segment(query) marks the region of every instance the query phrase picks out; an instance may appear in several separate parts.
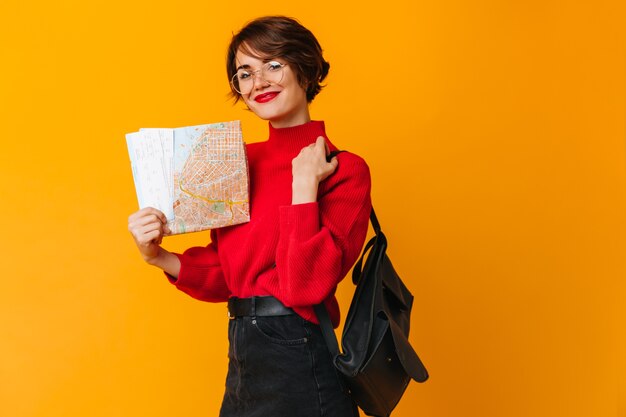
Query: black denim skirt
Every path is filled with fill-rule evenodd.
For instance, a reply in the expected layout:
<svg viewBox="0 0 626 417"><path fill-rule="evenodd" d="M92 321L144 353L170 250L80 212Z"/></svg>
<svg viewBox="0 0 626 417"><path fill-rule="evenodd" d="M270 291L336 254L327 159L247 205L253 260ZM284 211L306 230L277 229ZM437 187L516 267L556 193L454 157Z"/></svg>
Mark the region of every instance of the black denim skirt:
<svg viewBox="0 0 626 417"><path fill-rule="evenodd" d="M229 321L229 366L224 397L219 417L359 417L358 411L353 401L343 392L337 375L331 362L331 358L319 327L294 314L287 316L261 317L239 317Z"/></svg>

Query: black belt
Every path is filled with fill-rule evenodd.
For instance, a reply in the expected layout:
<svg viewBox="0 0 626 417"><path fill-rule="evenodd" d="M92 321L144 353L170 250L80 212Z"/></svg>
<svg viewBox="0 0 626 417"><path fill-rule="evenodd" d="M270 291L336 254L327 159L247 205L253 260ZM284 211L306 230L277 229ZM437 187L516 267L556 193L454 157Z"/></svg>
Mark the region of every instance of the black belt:
<svg viewBox="0 0 626 417"><path fill-rule="evenodd" d="M262 297L241 298L231 297L228 301L228 317L231 319L235 319L236 317L247 316L259 317L264 316L282 316L296 314L291 308L285 307L277 298L270 296L264 296Z"/></svg>

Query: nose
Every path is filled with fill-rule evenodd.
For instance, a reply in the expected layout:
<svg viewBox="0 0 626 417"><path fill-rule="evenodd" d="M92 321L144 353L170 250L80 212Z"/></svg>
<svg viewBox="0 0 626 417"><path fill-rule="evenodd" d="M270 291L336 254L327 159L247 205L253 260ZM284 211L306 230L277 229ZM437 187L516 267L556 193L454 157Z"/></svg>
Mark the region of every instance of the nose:
<svg viewBox="0 0 626 417"><path fill-rule="evenodd" d="M271 85L264 77L262 72L259 72L254 74L253 81L253 88L256 90L263 89Z"/></svg>

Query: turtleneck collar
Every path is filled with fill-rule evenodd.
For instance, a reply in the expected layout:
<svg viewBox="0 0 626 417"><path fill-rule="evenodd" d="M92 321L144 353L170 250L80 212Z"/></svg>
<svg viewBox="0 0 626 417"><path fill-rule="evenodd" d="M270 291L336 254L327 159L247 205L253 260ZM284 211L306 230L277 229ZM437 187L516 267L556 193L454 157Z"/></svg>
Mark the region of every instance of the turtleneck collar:
<svg viewBox="0 0 626 417"><path fill-rule="evenodd" d="M273 148L285 152L294 153L298 153L302 148L315 142L318 136L322 136L328 141L325 131L325 126L323 121L311 121L300 125L283 128L274 128L269 122L269 134L268 145Z"/></svg>

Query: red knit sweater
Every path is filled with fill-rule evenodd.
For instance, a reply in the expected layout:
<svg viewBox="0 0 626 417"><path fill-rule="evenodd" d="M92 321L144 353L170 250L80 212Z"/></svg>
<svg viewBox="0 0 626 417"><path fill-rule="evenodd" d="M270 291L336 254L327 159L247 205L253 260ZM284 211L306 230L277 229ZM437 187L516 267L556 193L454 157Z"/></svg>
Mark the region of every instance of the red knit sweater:
<svg viewBox="0 0 626 417"><path fill-rule="evenodd" d="M177 288L197 299L214 302L226 301L231 296L244 297L272 295L307 320L318 323L312 308L324 299L335 327L339 322L339 307L334 294L338 283L348 272L360 254L366 236L371 208L369 168L362 158L347 152L338 154L338 169L319 185L317 202L292 205L292 161L303 147L315 142L318 136L325 137L331 151L338 149L326 138L324 122L312 121L300 126L277 129L270 126L269 140L247 145L250 179L250 223L211 230L212 243L205 247L193 247L180 254L181 268L178 279L167 276Z"/></svg>

